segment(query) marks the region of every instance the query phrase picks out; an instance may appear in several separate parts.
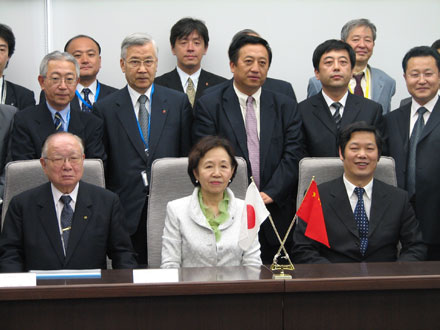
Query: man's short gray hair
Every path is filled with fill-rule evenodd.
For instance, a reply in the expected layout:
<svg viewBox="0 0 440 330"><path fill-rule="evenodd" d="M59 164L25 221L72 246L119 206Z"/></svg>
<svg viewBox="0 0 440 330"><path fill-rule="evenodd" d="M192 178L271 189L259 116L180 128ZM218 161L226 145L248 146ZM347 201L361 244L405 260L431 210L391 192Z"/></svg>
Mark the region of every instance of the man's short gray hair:
<svg viewBox="0 0 440 330"><path fill-rule="evenodd" d="M351 30L355 28L360 26L364 26L370 28L372 32L374 42L376 39L376 26L371 22L367 19L363 18L359 19L355 19L348 22L342 27L341 34L341 39L346 42L349 34L350 34Z"/></svg>
<svg viewBox="0 0 440 330"><path fill-rule="evenodd" d="M156 44L156 43L152 37L147 34L143 33L135 33L128 36L122 41L121 48L121 58L125 60L126 58L127 49L132 46L143 46L143 45L151 43L152 44L155 51L156 59L158 56L158 48Z"/></svg>
<svg viewBox="0 0 440 330"><path fill-rule="evenodd" d="M67 135L72 137L76 139L80 146L81 154L82 156L84 153L84 145L82 139L78 136L69 132L60 131L52 134L47 137L43 145L42 149L41 158L47 158L48 154L48 149L50 141L54 139L56 137L62 135Z"/></svg>
<svg viewBox="0 0 440 330"><path fill-rule="evenodd" d="M50 61L67 61L73 63L75 66L75 68L77 79L80 75L80 67L78 63L74 57L70 54L66 52L54 51L45 56L41 62L40 67L40 73L39 71L40 76L46 77L48 69L48 65Z"/></svg>

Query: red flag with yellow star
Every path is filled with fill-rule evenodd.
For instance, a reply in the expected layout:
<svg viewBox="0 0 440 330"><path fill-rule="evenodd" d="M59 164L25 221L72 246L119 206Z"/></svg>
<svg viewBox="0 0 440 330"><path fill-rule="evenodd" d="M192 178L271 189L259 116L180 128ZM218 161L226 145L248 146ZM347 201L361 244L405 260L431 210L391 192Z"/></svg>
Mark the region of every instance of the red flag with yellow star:
<svg viewBox="0 0 440 330"><path fill-rule="evenodd" d="M296 214L300 218L307 224L305 235L310 238L325 245L330 248L321 204L318 188L315 180L312 179L311 183L307 192Z"/></svg>

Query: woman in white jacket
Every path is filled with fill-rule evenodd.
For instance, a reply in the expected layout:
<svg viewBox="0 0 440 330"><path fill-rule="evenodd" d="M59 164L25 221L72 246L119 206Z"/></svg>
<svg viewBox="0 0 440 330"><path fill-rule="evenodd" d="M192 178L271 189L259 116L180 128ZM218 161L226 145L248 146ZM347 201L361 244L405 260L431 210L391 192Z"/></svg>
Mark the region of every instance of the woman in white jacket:
<svg viewBox="0 0 440 330"><path fill-rule="evenodd" d="M161 268L195 267L218 266L261 265L260 252L260 246L257 236L251 247L247 251L243 251L238 244L240 232L240 225L244 204L243 200L236 198L233 193L228 187L234 176L237 165L232 148L227 140L213 136L207 136L199 141L190 152L188 163L188 173L195 187L192 195L172 201L168 203L162 242L162 257Z"/></svg>

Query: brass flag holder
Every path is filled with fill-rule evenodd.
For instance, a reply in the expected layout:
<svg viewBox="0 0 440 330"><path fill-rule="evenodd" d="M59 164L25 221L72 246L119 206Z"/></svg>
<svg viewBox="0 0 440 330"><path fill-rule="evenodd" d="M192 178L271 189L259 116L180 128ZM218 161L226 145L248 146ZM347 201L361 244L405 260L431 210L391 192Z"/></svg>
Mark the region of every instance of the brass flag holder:
<svg viewBox="0 0 440 330"><path fill-rule="evenodd" d="M270 214L269 219L276 235L280 243L280 246L278 250L273 259L273 262L270 268L273 273L273 279L290 279L293 277L289 274L286 274L285 271L293 271L295 268L293 264L290 259L289 255L286 250L284 245L294 225L298 215L295 214L294 218L293 218L285 235L282 241L276 228L276 226ZM278 264L278 258L281 257L289 262L286 264ZM307 195L307 193L310 187L310 183L303 198ZM280 256L282 249L284 253L284 256ZM315 178L313 175L311 183Z"/></svg>

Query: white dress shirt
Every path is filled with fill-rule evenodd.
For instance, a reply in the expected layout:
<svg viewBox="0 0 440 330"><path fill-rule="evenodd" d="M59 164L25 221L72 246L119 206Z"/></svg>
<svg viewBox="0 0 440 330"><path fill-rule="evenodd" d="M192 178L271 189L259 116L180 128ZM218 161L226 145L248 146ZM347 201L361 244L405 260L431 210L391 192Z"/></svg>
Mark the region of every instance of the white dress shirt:
<svg viewBox="0 0 440 330"><path fill-rule="evenodd" d="M259 138L260 136L260 105L261 87L252 95L253 99L253 105L257 122L257 133ZM243 120L246 126L246 116L247 104L247 100L249 96L245 94L238 90L234 82L233 87L234 89L238 98L243 118Z"/></svg>
<svg viewBox="0 0 440 330"><path fill-rule="evenodd" d="M336 110L332 105L333 103L338 102L342 105L339 111L341 118L342 118L345 107L346 101L347 101L348 91L346 93L339 101L336 101L332 100L322 89L322 94L330 110L332 117L335 114Z"/></svg>
<svg viewBox="0 0 440 330"><path fill-rule="evenodd" d="M64 194L57 189L53 184L51 184L51 188L54 202L57 219L58 220L59 230L63 246L63 250L65 251L64 245L63 234L62 236L61 214L64 207L64 203L60 200L61 196L65 195L69 195L70 196L72 200L71 199L70 205L74 213L77 200L78 190L79 186L78 182L75 187L71 193L69 194Z"/></svg>
<svg viewBox="0 0 440 330"><path fill-rule="evenodd" d="M368 184L363 187L365 191L363 195L364 205L365 211L369 221L370 217L370 214L372 198L373 178ZM347 180L345 175L344 173L343 178L343 179L351 206L353 212L353 214L356 207L358 200L357 194L353 191L357 187Z"/></svg>

